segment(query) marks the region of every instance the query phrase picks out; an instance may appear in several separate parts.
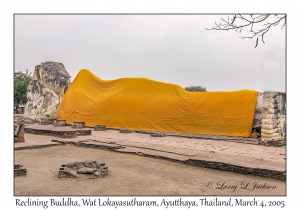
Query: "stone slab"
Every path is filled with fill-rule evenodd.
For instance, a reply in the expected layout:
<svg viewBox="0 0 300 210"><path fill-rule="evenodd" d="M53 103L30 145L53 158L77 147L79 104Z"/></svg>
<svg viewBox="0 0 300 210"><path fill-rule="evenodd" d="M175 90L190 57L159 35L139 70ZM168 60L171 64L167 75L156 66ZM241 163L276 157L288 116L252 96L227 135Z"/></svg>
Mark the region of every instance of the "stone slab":
<svg viewBox="0 0 300 210"><path fill-rule="evenodd" d="M230 162L222 160L217 160L209 158L191 158L186 155L182 155L170 152L153 150L148 148L140 148L132 147L128 148L117 144L112 144L94 141L89 141L85 142L80 142L74 143L75 146L79 146L83 147L108 150L125 153L140 155L147 157L163 159L186 164L196 166L221 170L228 171L250 175L272 178L281 180L286 181L286 173L285 168L265 165L258 165L247 163L245 167L237 162ZM62 142L64 140L59 140Z"/></svg>
<svg viewBox="0 0 300 210"><path fill-rule="evenodd" d="M138 155L147 157L163 159L197 166L240 173L274 178L284 180L286 168L286 147L269 147L258 145L241 143L234 142L234 139L223 140L215 139L188 138L181 136L167 136L160 138L150 136L149 133L121 133L115 129L110 129L105 132L94 132L89 136L77 136L77 138L54 138L52 143L65 144L71 144L78 146L97 149L101 149Z"/></svg>
<svg viewBox="0 0 300 210"><path fill-rule="evenodd" d="M24 130L26 133L30 133L34 134L43 135L53 136L61 138L75 138L78 136L80 136L91 135L92 131L92 129L88 128L72 129L71 126L67 126L55 127L52 125L42 125L35 124L31 125L26 125Z"/></svg>

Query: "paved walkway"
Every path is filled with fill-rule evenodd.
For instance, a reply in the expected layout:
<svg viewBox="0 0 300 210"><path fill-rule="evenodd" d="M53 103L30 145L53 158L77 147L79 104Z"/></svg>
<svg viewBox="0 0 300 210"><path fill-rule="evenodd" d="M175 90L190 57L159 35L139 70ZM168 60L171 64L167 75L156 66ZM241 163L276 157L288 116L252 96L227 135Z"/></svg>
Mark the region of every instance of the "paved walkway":
<svg viewBox="0 0 300 210"><path fill-rule="evenodd" d="M130 152L140 154L157 155L181 160L194 159L208 160L233 164L248 167L269 169L279 171L286 171L286 146L276 147L268 147L260 145L232 142L224 140L210 139L197 139L172 136L158 137L154 137L149 134L139 133L122 133L118 130L95 131L92 129L92 135L84 136L77 136L76 138L66 139L55 137L39 135L25 133L25 143L17 143L14 145L15 149L20 149L44 146L60 145L62 143L74 143L83 142L90 145L104 145L118 148L118 152ZM42 126L33 124L29 126L44 128L53 127L53 125ZM69 125L64 127L60 127L57 129L67 130L71 129Z"/></svg>

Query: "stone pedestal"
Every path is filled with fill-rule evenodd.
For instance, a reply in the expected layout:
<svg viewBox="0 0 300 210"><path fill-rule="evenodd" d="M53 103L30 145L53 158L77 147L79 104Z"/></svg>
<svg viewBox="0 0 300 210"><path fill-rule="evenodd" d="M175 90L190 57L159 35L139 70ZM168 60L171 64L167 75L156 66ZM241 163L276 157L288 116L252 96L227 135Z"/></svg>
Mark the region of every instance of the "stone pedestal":
<svg viewBox="0 0 300 210"><path fill-rule="evenodd" d="M54 127L57 127L66 126L66 120L55 120L53 124Z"/></svg>
<svg viewBox="0 0 300 210"><path fill-rule="evenodd" d="M122 129L121 131L120 129L120 133L132 133L133 131L125 129Z"/></svg>
<svg viewBox="0 0 300 210"><path fill-rule="evenodd" d="M96 125L94 128L95 131L103 131L107 130L107 129L105 125Z"/></svg>
<svg viewBox="0 0 300 210"><path fill-rule="evenodd" d="M151 134L150 135L150 136L155 137L164 137L167 135L163 133L153 133Z"/></svg>
<svg viewBox="0 0 300 210"><path fill-rule="evenodd" d="M23 168L23 166L19 164L15 164L14 167L14 176L24 176L28 173L27 172L26 168Z"/></svg>
<svg viewBox="0 0 300 210"><path fill-rule="evenodd" d="M97 161L85 161L81 162L75 162L67 164L62 164L61 169L60 167L58 177L60 178L64 177L71 178L78 178L87 179L94 178L103 177L108 175L108 167L104 165L106 164L104 163L97 163Z"/></svg>
<svg viewBox="0 0 300 210"><path fill-rule="evenodd" d="M73 122L72 124L72 128L76 129L79 128L84 128L85 126L85 122Z"/></svg>
<svg viewBox="0 0 300 210"><path fill-rule="evenodd" d="M38 123L41 125L49 125L54 123L54 120L52 119L40 118L42 119L38 119Z"/></svg>

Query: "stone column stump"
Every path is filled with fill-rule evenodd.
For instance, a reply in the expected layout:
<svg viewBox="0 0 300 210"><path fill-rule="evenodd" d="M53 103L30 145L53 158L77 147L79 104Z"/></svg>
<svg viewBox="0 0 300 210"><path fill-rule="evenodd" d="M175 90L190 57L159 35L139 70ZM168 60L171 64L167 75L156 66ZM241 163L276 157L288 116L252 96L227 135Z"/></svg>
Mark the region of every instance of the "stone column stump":
<svg viewBox="0 0 300 210"><path fill-rule="evenodd" d="M57 127L66 126L66 120L55 120L53 124L54 127Z"/></svg>
<svg viewBox="0 0 300 210"><path fill-rule="evenodd" d="M76 129L79 128L84 128L85 126L85 122L73 122L72 124L72 128Z"/></svg>
<svg viewBox="0 0 300 210"><path fill-rule="evenodd" d="M132 133L133 131L126 129L122 129L121 128L120 133Z"/></svg>
<svg viewBox="0 0 300 210"><path fill-rule="evenodd" d="M40 125L48 125L53 124L54 120L50 119L42 118L37 120Z"/></svg>
<svg viewBox="0 0 300 210"><path fill-rule="evenodd" d="M27 175L27 171L25 167L24 169L23 166L19 164L15 164L14 167L14 176L23 176Z"/></svg>
<svg viewBox="0 0 300 210"><path fill-rule="evenodd" d="M95 131L103 131L107 130L107 129L105 125L96 125L94 128Z"/></svg>

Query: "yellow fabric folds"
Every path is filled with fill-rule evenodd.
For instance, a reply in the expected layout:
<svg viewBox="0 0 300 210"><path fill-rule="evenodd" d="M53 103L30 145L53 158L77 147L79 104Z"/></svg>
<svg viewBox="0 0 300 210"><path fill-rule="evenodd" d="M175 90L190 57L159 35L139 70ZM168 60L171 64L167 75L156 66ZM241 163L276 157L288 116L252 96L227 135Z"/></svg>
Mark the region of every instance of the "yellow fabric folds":
<svg viewBox="0 0 300 210"><path fill-rule="evenodd" d="M58 119L63 120L70 124L77 121L84 121L87 127L102 124L108 127L142 130L162 131L171 132L197 134L210 134L232 136L249 137L251 132L254 118L256 103L257 91L247 90L224 92L189 92L177 85L155 81L145 78L123 78L115 80L102 80L93 74L88 70L82 69L69 87L60 105Z"/></svg>

